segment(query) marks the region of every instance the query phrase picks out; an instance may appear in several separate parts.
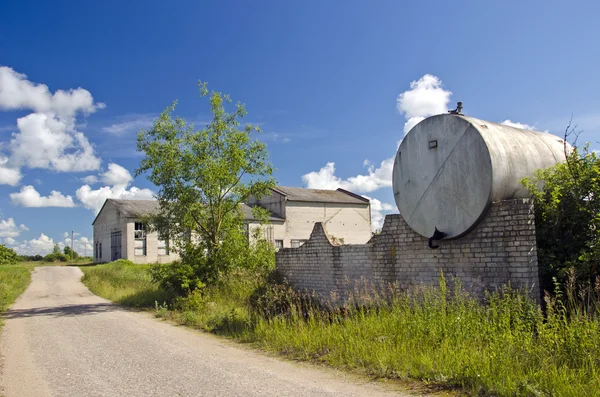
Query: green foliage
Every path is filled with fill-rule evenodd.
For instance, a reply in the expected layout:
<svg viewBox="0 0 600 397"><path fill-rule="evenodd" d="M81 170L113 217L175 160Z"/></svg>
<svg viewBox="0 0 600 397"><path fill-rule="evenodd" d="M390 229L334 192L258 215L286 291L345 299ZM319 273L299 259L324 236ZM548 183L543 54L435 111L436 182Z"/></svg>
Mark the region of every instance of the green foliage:
<svg viewBox="0 0 600 397"><path fill-rule="evenodd" d="M544 287L549 290L553 288L552 281L555 277L562 281L566 279L569 268L574 267L578 279L592 284L600 272L600 161L587 145L581 152L577 147L567 157L567 162L537 172L534 177L523 181L534 199L538 258Z"/></svg>
<svg viewBox="0 0 600 397"><path fill-rule="evenodd" d="M38 255L19 255L19 261L27 261L31 262L38 261L43 261L44 259L45 258L41 255L37 254Z"/></svg>
<svg viewBox="0 0 600 397"><path fill-rule="evenodd" d="M91 291L98 295L130 307L153 307L156 301L161 302L172 300L172 296L168 293L160 289L152 281L149 271L151 265L137 265L128 260L121 259L104 265L90 266L82 266L81 269L84 274L82 281Z"/></svg>
<svg viewBox="0 0 600 397"><path fill-rule="evenodd" d="M15 264L19 261L19 257L18 256L14 250L3 245L0 245L0 265L10 265Z"/></svg>
<svg viewBox="0 0 600 397"><path fill-rule="evenodd" d="M135 175L148 173L147 178L159 188L157 195L160 211L146 219L149 227L171 242L172 248L180 254L180 262L173 265L173 269L159 268L152 275L166 287L179 294L186 294L197 288L216 283L232 269L247 264L248 246L241 206L250 196L261 197L274 185L266 144L251 136L258 128L247 123L241 130L239 119L246 115L245 107L238 103L232 113L226 112L225 105L231 102L228 96L217 92L211 92L209 99L213 119L205 128L198 130L180 118L172 119L175 103L165 110L150 130L139 132L137 147L145 155ZM209 95L205 83L199 83L201 98ZM255 215L260 216L258 207Z"/></svg>
<svg viewBox="0 0 600 397"><path fill-rule="evenodd" d="M49 262L67 262L70 260L67 256L60 252L54 252L49 254L48 254L44 257L44 261Z"/></svg>
<svg viewBox="0 0 600 397"><path fill-rule="evenodd" d="M0 265L0 313L5 311L27 287L30 281L30 273L27 267L19 265ZM2 320L0 318L0 326Z"/></svg>
<svg viewBox="0 0 600 397"><path fill-rule="evenodd" d="M79 257L78 253L73 250L71 250L71 248L67 246L65 246L64 249L64 254L67 258L75 260L77 260Z"/></svg>

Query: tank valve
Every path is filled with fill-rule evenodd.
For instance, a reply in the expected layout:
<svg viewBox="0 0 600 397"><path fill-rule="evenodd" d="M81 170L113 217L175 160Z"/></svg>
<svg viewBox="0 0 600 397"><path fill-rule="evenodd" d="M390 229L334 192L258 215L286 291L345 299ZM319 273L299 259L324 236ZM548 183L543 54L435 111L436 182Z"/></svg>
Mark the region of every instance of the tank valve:
<svg viewBox="0 0 600 397"><path fill-rule="evenodd" d="M431 249L435 249L439 248L439 245L433 245L433 241L438 241L444 238L447 234L438 230L436 226L435 229L434 233L430 239L429 237L428 244L429 248Z"/></svg>
<svg viewBox="0 0 600 397"><path fill-rule="evenodd" d="M449 112L447 113L453 114L462 115L462 112L463 106L462 102L457 102L457 108L454 110L447 111Z"/></svg>

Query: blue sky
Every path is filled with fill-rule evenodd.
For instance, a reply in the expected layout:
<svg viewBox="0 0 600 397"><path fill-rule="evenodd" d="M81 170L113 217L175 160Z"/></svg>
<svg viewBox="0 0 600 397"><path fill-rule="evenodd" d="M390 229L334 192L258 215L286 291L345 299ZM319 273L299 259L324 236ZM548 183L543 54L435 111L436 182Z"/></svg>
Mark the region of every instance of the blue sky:
<svg viewBox="0 0 600 397"><path fill-rule="evenodd" d="M281 1L175 2L153 1L56 2L11 1L3 3L0 26L0 241L24 253L44 253L56 242L65 243L65 232L77 232L76 248L91 254L92 223L96 211L106 197L149 198L155 188L142 177L130 178L141 157L135 151L135 134L175 99L179 101L176 113L199 124L209 120L207 103L197 98L196 80L208 81L209 88L227 93L247 105L248 120L261 126L280 185L332 188L341 186L373 198L374 220L395 209L390 183L391 161L405 130L421 118L453 108L457 100L463 101L467 115L498 122L509 120L561 135L571 115L583 133L581 139L600 147L600 81L597 77L600 3L591 1L416 2L316 1L293 2Z"/></svg>

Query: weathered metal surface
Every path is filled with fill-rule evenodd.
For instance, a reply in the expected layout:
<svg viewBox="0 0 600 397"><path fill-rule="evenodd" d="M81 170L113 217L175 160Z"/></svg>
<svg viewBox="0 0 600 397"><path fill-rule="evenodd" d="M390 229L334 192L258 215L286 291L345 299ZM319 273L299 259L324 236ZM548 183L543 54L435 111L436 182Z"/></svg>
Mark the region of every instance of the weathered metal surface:
<svg viewBox="0 0 600 397"><path fill-rule="evenodd" d="M527 197L527 191L521 183L522 178L532 175L535 170L548 167L565 160L563 139L551 134L526 130L455 114L446 114L427 118L415 126L403 140L396 154L393 171L393 189L396 203L402 216L413 230L425 237L431 237L436 227L450 238L457 238L467 233L481 220L492 202L509 199Z"/></svg>

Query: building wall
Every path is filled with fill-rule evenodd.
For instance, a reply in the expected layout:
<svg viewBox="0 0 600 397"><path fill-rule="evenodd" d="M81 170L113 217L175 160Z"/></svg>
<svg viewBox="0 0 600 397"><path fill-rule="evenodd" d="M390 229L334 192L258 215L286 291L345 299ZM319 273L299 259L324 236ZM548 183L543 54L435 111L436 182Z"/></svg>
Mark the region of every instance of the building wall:
<svg viewBox="0 0 600 397"><path fill-rule="evenodd" d="M276 215L285 219L286 215L286 197L283 195L274 191L272 191L271 195L265 196L258 200L254 197L250 197L247 204L251 206L257 204L269 210Z"/></svg>
<svg viewBox="0 0 600 397"><path fill-rule="evenodd" d="M111 204L107 202L98 215L93 226L94 234L94 263L111 262L111 233L121 231L121 245L122 255L125 255L127 244L127 218L121 216L120 212ZM102 253L101 258L98 258L96 254L96 243L102 243Z"/></svg>
<svg viewBox="0 0 600 397"><path fill-rule="evenodd" d="M339 239L343 239L344 244L364 244L372 237L370 218L370 205L353 204L317 203L286 201L286 214L285 231L282 237L285 248L291 247L291 239L298 239L308 240L316 222L320 222L327 228L329 235Z"/></svg>
<svg viewBox="0 0 600 397"><path fill-rule="evenodd" d="M134 236L135 222L139 222L139 220L129 218L126 226L127 232L127 242L128 240L126 255L122 257L138 264L155 263L169 263L175 260L179 259L179 255L173 252L169 248L169 255L158 255L158 249L159 241L157 232L151 232L146 234L146 255L135 255L135 240Z"/></svg>
<svg viewBox="0 0 600 397"><path fill-rule="evenodd" d="M481 296L483 290L492 290L510 282L512 286L530 289L536 299L540 297L534 217L532 205L526 198L494 203L483 220L465 237L455 240L441 241L439 250L427 248L428 240L413 231L399 214L387 215L381 234L374 236L369 243L358 245L334 245L321 224L316 224L309 241L300 248L279 250L276 256L277 269L297 288L313 290L325 297L333 291L343 291L348 281L365 279L377 282L398 282L404 286L423 284L437 285L441 269L447 278L458 277L466 289Z"/></svg>

